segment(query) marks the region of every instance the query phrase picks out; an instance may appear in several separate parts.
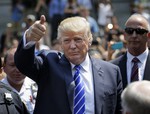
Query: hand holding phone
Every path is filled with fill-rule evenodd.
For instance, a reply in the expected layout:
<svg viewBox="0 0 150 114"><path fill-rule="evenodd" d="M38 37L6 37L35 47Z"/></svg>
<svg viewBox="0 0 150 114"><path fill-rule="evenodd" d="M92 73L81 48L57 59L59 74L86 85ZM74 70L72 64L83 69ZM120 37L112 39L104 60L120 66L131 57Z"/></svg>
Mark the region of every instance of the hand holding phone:
<svg viewBox="0 0 150 114"><path fill-rule="evenodd" d="M113 44L112 44L111 48L114 50L118 49L122 49L123 47L123 42L117 42Z"/></svg>

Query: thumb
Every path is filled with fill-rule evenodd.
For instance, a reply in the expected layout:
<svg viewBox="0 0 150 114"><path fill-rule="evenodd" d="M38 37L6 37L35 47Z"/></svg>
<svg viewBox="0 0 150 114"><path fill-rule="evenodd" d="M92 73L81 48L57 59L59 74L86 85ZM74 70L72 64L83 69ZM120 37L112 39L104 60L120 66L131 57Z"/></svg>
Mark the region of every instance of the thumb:
<svg viewBox="0 0 150 114"><path fill-rule="evenodd" d="M47 20L46 19L44 15L41 15L40 20L40 24L45 24L43 23Z"/></svg>

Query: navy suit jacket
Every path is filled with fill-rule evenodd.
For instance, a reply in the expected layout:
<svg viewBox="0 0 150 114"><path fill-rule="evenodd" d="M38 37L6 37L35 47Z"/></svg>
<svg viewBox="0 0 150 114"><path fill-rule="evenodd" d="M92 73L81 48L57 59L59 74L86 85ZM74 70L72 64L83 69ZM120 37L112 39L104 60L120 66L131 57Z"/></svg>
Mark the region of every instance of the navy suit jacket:
<svg viewBox="0 0 150 114"><path fill-rule="evenodd" d="M73 77L72 75L71 66L69 62L64 55L59 53L60 52L46 51L41 51L38 56L35 57L34 52L35 45L27 49L25 49L24 50L22 40L15 54L15 63L19 70L23 73L28 76L32 79L37 82L38 86L38 93L35 108L34 114L72 114L74 87ZM94 86L95 111L95 114L121 114L121 101L120 97L122 90L122 85L121 74L118 66L112 64L104 61L91 58L93 72Z"/></svg>
<svg viewBox="0 0 150 114"><path fill-rule="evenodd" d="M123 87L124 89L126 87L128 83L127 82L127 65L126 67L127 63L127 53L124 53L126 54L122 55L119 57L111 61L110 62L120 67L122 77ZM149 73L150 67L150 53L149 51L148 58L147 59L145 68L144 73L143 80L150 80L150 71Z"/></svg>

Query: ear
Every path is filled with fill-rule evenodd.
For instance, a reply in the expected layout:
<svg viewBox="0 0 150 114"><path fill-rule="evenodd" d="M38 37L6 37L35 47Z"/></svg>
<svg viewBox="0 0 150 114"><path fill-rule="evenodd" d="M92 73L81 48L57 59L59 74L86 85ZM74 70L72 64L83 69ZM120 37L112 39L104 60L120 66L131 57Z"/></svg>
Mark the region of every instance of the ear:
<svg viewBox="0 0 150 114"><path fill-rule="evenodd" d="M89 42L89 46L91 46L91 42Z"/></svg>
<svg viewBox="0 0 150 114"><path fill-rule="evenodd" d="M150 38L150 32L148 32L147 35L148 38Z"/></svg>

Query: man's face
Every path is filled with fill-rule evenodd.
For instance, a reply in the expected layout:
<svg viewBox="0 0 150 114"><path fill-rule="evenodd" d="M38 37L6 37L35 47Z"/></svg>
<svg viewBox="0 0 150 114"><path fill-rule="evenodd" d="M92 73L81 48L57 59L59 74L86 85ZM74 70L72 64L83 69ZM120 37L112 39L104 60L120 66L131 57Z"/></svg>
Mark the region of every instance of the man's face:
<svg viewBox="0 0 150 114"><path fill-rule="evenodd" d="M12 85L18 85L23 83L24 81L25 75L24 75L20 72L19 71L16 67L14 61L14 54L10 54L7 56L7 60L5 65L4 66L4 70L7 75L8 82Z"/></svg>
<svg viewBox="0 0 150 114"><path fill-rule="evenodd" d="M66 33L62 36L61 41L61 45L63 50L66 57L71 63L76 64L80 64L84 61L89 48L89 42L88 38L85 38L83 33Z"/></svg>
<svg viewBox="0 0 150 114"><path fill-rule="evenodd" d="M134 18L136 19L131 19L126 23L125 38L127 42L127 45L129 52L135 56L139 55L145 51L147 47L147 40L148 42L147 33L147 25L145 21L143 19L139 18Z"/></svg>

